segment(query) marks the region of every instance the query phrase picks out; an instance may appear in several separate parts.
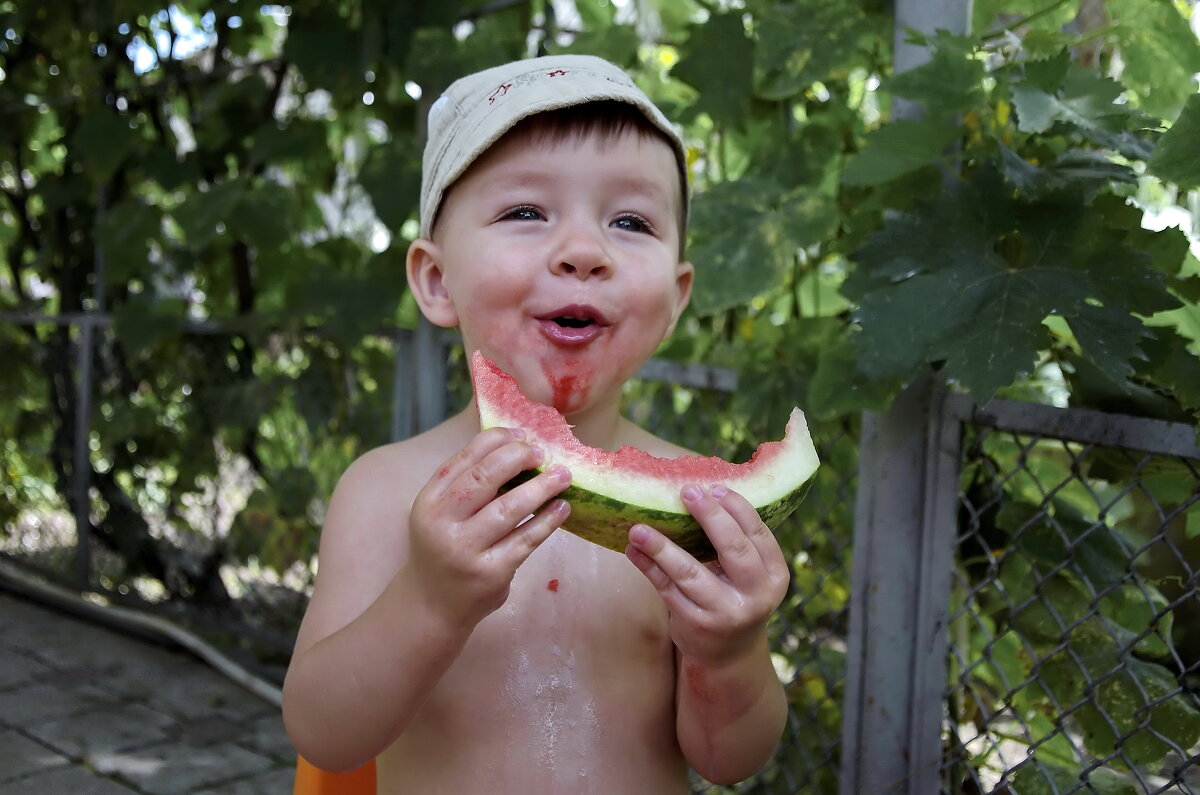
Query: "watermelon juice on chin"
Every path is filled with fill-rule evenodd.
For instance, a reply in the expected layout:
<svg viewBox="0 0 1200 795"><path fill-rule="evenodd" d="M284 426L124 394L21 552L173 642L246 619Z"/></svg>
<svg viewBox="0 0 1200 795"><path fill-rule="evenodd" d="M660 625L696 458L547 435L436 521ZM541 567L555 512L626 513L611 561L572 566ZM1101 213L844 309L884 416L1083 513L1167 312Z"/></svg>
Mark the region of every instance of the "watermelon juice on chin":
<svg viewBox="0 0 1200 795"><path fill-rule="evenodd" d="M703 530L683 505L679 492L685 485L720 483L742 495L754 506L765 524L773 530L800 504L818 461L802 410L792 410L784 440L760 444L749 461L738 465L715 457L692 456L660 458L628 445L613 451L586 446L576 438L563 415L554 407L528 399L515 379L476 350L470 365L482 429L503 426L523 429L529 440L545 452L539 468L522 474L518 482L559 464L572 472L572 485L559 496L571 503L571 512L563 528L594 543L622 553L627 545L629 528L640 523L654 527L700 560L712 560L716 554Z"/></svg>

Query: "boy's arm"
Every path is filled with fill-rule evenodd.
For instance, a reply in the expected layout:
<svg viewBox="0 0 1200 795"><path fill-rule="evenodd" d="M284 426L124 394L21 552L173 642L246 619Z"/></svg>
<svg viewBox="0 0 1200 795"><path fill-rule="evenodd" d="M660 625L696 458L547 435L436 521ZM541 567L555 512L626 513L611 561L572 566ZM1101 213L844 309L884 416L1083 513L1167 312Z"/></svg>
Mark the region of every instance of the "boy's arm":
<svg viewBox="0 0 1200 795"><path fill-rule="evenodd" d="M541 453L506 429L493 429L480 435L438 469L409 505L403 494L404 465L371 455L353 465L336 490L323 533L318 583L303 622L284 686L284 720L290 738L301 755L321 769L349 770L373 758L401 735L438 681L457 657L477 623L505 602L515 569L562 523L568 509L562 500L552 500L570 481L553 469L498 497L499 486L540 462Z"/></svg>
<svg viewBox="0 0 1200 795"><path fill-rule="evenodd" d="M753 774L772 756L788 716L785 695L771 662L765 627L768 619L785 595L789 578L788 567L774 537L745 499L719 485L706 492L692 486L683 491L684 502L702 525L718 552L718 564L703 565L652 528L640 525L631 529L627 555L658 590L670 611L670 633L677 649L677 736L689 765L712 783L735 783Z"/></svg>

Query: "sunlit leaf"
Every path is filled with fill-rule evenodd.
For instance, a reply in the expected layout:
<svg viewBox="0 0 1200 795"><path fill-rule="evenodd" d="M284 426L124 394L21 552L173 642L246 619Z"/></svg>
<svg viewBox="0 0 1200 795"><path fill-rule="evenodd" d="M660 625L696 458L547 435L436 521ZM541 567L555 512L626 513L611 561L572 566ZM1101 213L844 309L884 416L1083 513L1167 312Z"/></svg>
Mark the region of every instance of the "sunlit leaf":
<svg viewBox="0 0 1200 795"><path fill-rule="evenodd" d="M1182 7L1169 0L1108 0L1105 4L1120 51L1122 63L1121 81L1137 94L1142 107L1154 114L1168 118L1174 117L1185 100L1195 101L1196 89L1194 75L1200 71L1200 41L1190 25Z"/></svg>

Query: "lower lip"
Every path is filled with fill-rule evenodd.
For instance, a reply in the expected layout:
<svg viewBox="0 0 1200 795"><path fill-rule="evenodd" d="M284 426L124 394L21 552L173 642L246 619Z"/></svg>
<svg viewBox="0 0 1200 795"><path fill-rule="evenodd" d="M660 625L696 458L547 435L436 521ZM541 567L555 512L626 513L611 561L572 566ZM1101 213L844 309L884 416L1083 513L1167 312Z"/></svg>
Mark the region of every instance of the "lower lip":
<svg viewBox="0 0 1200 795"><path fill-rule="evenodd" d="M539 320L539 325L542 332L549 340L560 345L581 345L592 341L601 333L604 327L596 323L577 328L560 325L552 320Z"/></svg>

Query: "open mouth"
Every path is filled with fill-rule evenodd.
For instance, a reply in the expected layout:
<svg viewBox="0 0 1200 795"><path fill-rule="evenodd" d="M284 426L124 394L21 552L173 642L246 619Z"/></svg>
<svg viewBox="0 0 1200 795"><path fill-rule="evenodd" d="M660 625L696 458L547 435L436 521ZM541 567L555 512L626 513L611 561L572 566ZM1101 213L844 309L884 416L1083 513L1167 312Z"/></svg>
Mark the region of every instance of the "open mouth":
<svg viewBox="0 0 1200 795"><path fill-rule="evenodd" d="M561 327L577 329L584 328L596 322L589 318L581 318L566 316L557 316L550 319Z"/></svg>
<svg viewBox="0 0 1200 795"><path fill-rule="evenodd" d="M609 323L600 311L588 305L573 304L550 311L539 318L543 332L548 338L557 343L572 345L581 344L596 338Z"/></svg>

